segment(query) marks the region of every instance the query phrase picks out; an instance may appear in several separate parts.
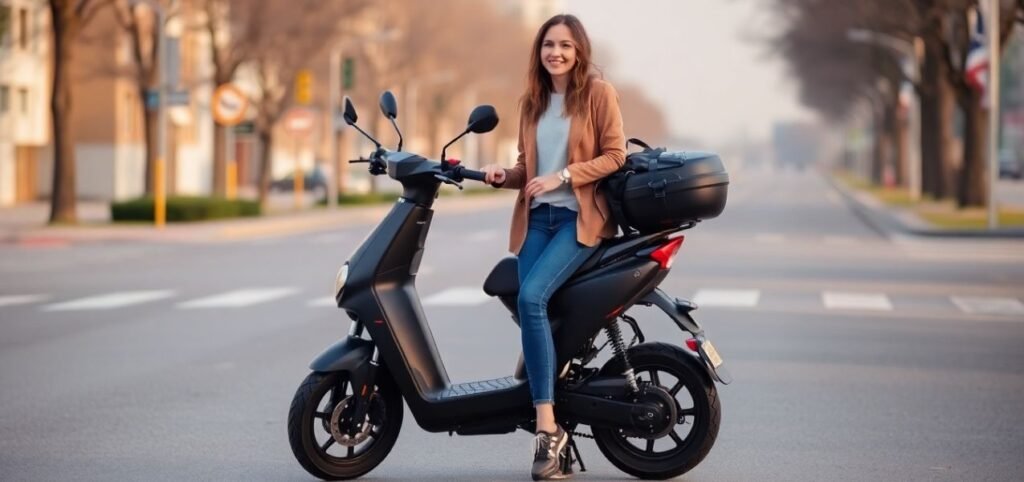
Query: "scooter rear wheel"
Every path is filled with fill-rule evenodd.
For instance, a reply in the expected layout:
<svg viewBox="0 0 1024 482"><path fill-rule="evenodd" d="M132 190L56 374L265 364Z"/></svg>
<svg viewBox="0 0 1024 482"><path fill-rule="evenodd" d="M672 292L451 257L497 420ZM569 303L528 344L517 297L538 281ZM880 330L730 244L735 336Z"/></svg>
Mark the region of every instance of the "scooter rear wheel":
<svg viewBox="0 0 1024 482"><path fill-rule="evenodd" d="M600 451L611 463L624 472L642 479L666 479L678 476L692 469L704 459L714 444L718 434L721 412L720 402L714 384L702 370L697 360L678 347L663 343L645 343L628 349L629 360L640 383L652 383L666 389L676 399L678 416L676 426L666 435L656 439L647 439L624 434L622 430L594 427L593 434ZM616 356L602 367L600 375L621 375L624 370L622 360Z"/></svg>
<svg viewBox="0 0 1024 482"><path fill-rule="evenodd" d="M371 471L385 459L397 440L403 420L403 405L400 393L386 372L382 370L377 373L377 381L370 408L365 421L367 429L353 437L343 436L339 439L334 433L346 432L339 429L339 415L343 415L353 393L346 373L311 373L300 385L291 404L288 420L289 441L294 455L303 468L313 476L326 480L339 480L357 478Z"/></svg>

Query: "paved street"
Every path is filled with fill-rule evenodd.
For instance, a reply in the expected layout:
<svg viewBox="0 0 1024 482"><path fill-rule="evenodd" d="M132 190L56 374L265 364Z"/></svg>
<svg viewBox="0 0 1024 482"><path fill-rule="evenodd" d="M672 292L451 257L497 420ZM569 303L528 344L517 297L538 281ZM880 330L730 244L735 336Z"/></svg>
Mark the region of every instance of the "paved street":
<svg viewBox="0 0 1024 482"><path fill-rule="evenodd" d="M700 304L696 316L708 330L736 381L720 389L723 412L721 433L708 458L682 480L1019 480L1024 468L1024 240L914 238L879 232L859 219L818 173L751 171L734 173L729 205L722 217L691 230L662 289ZM307 234L223 243L89 243L54 246L0 246L0 480L310 480L290 453L285 427L289 403L313 356L348 331L348 318L329 303L335 272L372 226L362 223ZM417 285L448 372L454 383L510 375L519 353L519 332L500 303L483 295L479 288L492 266L505 254L511 197L506 208L436 213ZM392 454L366 478L390 480L529 480L531 435L453 437L421 431L408 411L402 433ZM650 339L682 344L679 329L648 307L631 310ZM577 480L628 479L603 458L591 440L579 443L587 469Z"/></svg>

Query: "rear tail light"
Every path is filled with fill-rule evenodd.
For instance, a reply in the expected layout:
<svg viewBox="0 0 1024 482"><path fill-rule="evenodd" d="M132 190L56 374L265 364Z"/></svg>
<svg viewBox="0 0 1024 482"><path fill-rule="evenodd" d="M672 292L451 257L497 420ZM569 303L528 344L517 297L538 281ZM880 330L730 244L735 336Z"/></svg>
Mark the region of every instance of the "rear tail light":
<svg viewBox="0 0 1024 482"><path fill-rule="evenodd" d="M699 353L698 347L698 342L696 338L690 338L685 341L686 346L691 350L696 353Z"/></svg>
<svg viewBox="0 0 1024 482"><path fill-rule="evenodd" d="M662 269L669 269L671 266L675 256L683 242L684 238L683 236L679 236L663 245L651 253L651 258L658 262Z"/></svg>

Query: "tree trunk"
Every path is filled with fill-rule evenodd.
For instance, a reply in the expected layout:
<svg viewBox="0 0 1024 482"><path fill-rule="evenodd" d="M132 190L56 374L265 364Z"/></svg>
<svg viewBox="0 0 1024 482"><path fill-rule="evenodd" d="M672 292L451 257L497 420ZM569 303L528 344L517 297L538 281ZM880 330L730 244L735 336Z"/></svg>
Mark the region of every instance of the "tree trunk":
<svg viewBox="0 0 1024 482"><path fill-rule="evenodd" d="M955 104L948 65L945 60L942 42L944 31L942 16L937 16L928 25L924 37L925 53L922 67L921 112L922 192L937 200L951 196L954 190L951 184L952 176L952 167L953 115Z"/></svg>
<svg viewBox="0 0 1024 482"><path fill-rule="evenodd" d="M143 111L142 121L145 140L145 194L150 195L154 195L156 163L158 154L158 110L147 108L146 101L146 89L140 87L139 94ZM166 158L164 161L166 166L167 161Z"/></svg>
<svg viewBox="0 0 1024 482"><path fill-rule="evenodd" d="M225 150L227 145L227 128L215 122L214 123L214 149L213 162L212 185L211 194L216 197L224 197L226 194L226 154Z"/></svg>
<svg viewBox="0 0 1024 482"><path fill-rule="evenodd" d="M908 118L908 112L897 104L892 107L894 147L893 180L895 185L904 187L909 186L908 179L910 168L909 164L910 132Z"/></svg>
<svg viewBox="0 0 1024 482"><path fill-rule="evenodd" d="M261 208L261 212L265 214L267 211L271 169L271 160L273 145L273 137L270 129L265 130L261 129L257 133L261 148L260 151L260 156L258 180L258 198Z"/></svg>
<svg viewBox="0 0 1024 482"><path fill-rule="evenodd" d="M969 94L963 97L962 107L965 119L963 154L963 162L958 181L957 201L960 208L982 206L986 205L988 195L986 178L987 168L986 164L988 120L987 112L980 105L980 93L974 89L969 89Z"/></svg>
<svg viewBox="0 0 1024 482"><path fill-rule="evenodd" d="M940 140L937 146L940 165L939 170L939 191L935 197L939 199L953 198L955 192L957 167L955 165L953 144L955 139L954 124L954 118L956 107L956 102L954 89L947 76L943 75L938 83L937 102L938 116L937 120Z"/></svg>
<svg viewBox="0 0 1024 482"><path fill-rule="evenodd" d="M51 14L54 43L53 48L54 55L51 104L54 150L54 161L50 223L73 223L77 222L76 197L76 177L73 134L70 121L72 102L71 84L67 70L72 56L73 40L69 32L68 20L62 10L64 6L51 1Z"/></svg>

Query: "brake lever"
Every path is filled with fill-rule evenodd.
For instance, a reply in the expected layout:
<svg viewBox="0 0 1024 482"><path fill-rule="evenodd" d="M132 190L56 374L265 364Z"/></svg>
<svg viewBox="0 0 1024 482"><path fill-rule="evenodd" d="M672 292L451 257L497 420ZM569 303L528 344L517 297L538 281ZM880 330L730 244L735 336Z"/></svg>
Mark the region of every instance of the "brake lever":
<svg viewBox="0 0 1024 482"><path fill-rule="evenodd" d="M456 186L460 190L464 189L462 185L458 182L441 174L434 174L434 177L447 184L451 184Z"/></svg>

